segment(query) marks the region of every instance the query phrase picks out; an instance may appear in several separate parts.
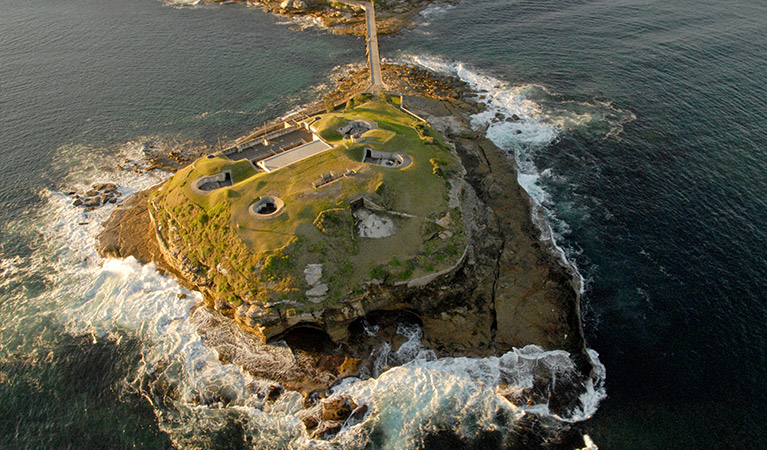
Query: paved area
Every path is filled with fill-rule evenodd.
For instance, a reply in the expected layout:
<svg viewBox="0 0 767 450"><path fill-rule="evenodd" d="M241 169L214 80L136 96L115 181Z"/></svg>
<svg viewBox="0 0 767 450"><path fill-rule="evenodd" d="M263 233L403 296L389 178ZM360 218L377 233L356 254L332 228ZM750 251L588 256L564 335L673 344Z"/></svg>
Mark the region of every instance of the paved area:
<svg viewBox="0 0 767 450"><path fill-rule="evenodd" d="M272 157L259 161L257 165L267 172L272 172L279 169L300 161L323 152L331 148L331 146L323 141L317 140L284 152Z"/></svg>
<svg viewBox="0 0 767 450"><path fill-rule="evenodd" d="M312 141L313 137L311 132L303 128L299 128L289 133L274 139L269 140L267 145L264 144L262 139L258 139L238 147L238 150L226 155L230 160L237 160L248 159L254 163L270 156L275 155L290 149L307 143Z"/></svg>

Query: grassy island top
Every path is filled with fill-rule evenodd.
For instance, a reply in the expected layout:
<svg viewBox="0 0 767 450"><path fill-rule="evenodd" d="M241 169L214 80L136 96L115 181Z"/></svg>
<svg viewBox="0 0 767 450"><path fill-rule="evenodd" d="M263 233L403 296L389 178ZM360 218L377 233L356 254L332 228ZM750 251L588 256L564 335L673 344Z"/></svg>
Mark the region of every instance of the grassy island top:
<svg viewBox="0 0 767 450"><path fill-rule="evenodd" d="M312 118L302 125L330 149L270 172L261 171L249 159L234 161L220 154L203 158L177 172L150 201L159 233L186 266L211 281L215 294L231 303L261 303L271 308L291 308L302 312L336 305L342 300L361 294L367 282L388 284L405 283L456 265L466 246L460 207L454 197L451 202L451 180L460 176L460 164L452 149L424 123L384 99L367 96L349 102L345 109ZM372 130L357 129L359 135L345 138L342 134L355 123L374 124ZM198 188L206 179L223 179L228 172L226 182L206 192ZM274 203L256 213L263 201ZM365 236L365 223L374 230Z"/></svg>

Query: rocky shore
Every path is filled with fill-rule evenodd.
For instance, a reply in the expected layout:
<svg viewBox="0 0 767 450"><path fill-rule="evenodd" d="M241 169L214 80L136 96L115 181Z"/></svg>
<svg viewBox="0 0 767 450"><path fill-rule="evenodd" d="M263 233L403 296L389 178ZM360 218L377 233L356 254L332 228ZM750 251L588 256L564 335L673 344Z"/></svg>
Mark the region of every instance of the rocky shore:
<svg viewBox="0 0 767 450"><path fill-rule="evenodd" d="M291 17L308 17L319 22L332 33L365 36L365 14L360 8L326 0L205 0L212 3L243 3L261 8L269 13ZM375 2L377 30L380 35L394 34L403 29L414 25L414 17L430 5L456 3L458 0L390 0L385 2Z"/></svg>
<svg viewBox="0 0 767 450"><path fill-rule="evenodd" d="M404 106L425 119L453 145L464 167L463 212L470 242L464 262L454 273L435 282L412 288L373 287L367 294L378 306L349 322L348 329L341 338L334 341L327 332L300 326L279 337L279 346L246 337L232 341L237 327L232 309L216 308L216 298L206 298L207 311L200 310L191 317L207 344L216 349L222 361L235 363L255 377L274 382L273 396L284 388L303 392L309 409L303 422L319 437L355 414L364 414L352 399L332 399L344 412L342 418L322 401L327 389L346 376L374 376L387 368L376 363L376 352L385 341L395 352L407 339L398 330L403 323L422 327L422 345L438 356L490 356L533 344L547 350L559 349L569 352L582 382L592 375L593 368L585 347L580 318L579 280L571 268L565 265L551 242L541 242L541 230L533 223L534 203L517 182L515 160L470 127L470 116L484 107L461 81L410 66L384 65L384 81L389 89L404 94ZM99 251L106 257L134 257L145 263L152 261L190 287L207 291L184 273L184 268L163 256L147 209L151 189L120 203L99 237ZM508 395L513 402L548 403L555 414L570 411L582 392L582 383L558 383L561 392L547 392L536 387ZM364 86L368 70L360 70L337 80L338 87L327 98L342 98Z"/></svg>

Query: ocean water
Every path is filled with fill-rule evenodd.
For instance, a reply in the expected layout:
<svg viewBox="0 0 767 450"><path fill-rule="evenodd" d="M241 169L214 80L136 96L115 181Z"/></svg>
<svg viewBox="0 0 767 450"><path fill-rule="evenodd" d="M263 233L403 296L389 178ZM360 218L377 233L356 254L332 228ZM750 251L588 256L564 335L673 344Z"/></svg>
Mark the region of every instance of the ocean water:
<svg viewBox="0 0 767 450"><path fill-rule="evenodd" d="M361 40L328 34L310 21L286 21L243 6L211 6L197 1L119 0L0 1L0 207L0 432L6 448L498 448L520 446L513 438L530 414L545 418L542 435L572 423L604 449L705 448L762 448L767 432L763 418L767 412L767 174L767 37L767 6L755 0L689 2L631 1L469 1L425 10L415 28L395 37L380 37L382 55L459 76L481 92L489 110L472 121L520 163L520 181L542 207L555 240L584 277L584 324L589 344L607 371L571 417L551 417L542 405L512 405L494 393L499 377L513 378L521 387L530 382L530 363L567 372L567 356L530 347L489 359L437 359L419 345L418 330L402 327L409 344L395 352L382 350L382 372L372 379L347 381L335 389L362 399L375 410L361 423L349 423L333 441L309 441L297 416L302 398L289 393L270 403L263 396L269 386L220 361L199 335L216 317L195 305L200 297L134 260L104 261L95 252L93 240L110 208L84 213L62 193L102 181L115 181L124 197L163 180L168 173L120 170L140 163L146 143L174 148L190 141L214 145L315 98L340 69L365 58ZM493 121L496 111L525 118L521 125ZM247 354L248 338L231 329L231 337ZM272 356L290 362L290 352Z"/></svg>

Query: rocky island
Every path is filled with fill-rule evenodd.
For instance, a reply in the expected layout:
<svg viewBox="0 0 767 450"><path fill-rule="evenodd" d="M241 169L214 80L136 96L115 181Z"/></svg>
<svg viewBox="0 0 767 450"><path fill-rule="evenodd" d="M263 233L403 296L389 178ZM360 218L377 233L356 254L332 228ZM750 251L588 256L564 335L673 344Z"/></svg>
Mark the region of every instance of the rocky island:
<svg viewBox="0 0 767 450"><path fill-rule="evenodd" d="M120 204L99 236L100 253L109 257L134 257L143 262L152 261L204 296L204 307L216 313L196 323L200 334L224 362L234 362L255 377L274 383L269 398L286 388L304 393L307 409L303 422L315 438L333 435L349 417L365 412L353 399L334 397L318 402L342 378L376 376L382 371L379 355L383 345L396 352L410 338L401 325L410 324L432 357L501 355L534 344L536 349L568 351L566 372L542 365L535 370L536 381L524 386L503 377L497 392L516 404L544 404L553 413L567 416L588 388L594 369L584 341L580 317L580 278L533 219L541 213L518 182L515 161L470 126L470 116L483 110L475 92L456 79L407 65L382 65L370 61L370 67L346 75L323 101L238 139L229 148L210 153L177 170L169 180ZM495 120L524 121L517 116Z"/></svg>

